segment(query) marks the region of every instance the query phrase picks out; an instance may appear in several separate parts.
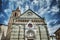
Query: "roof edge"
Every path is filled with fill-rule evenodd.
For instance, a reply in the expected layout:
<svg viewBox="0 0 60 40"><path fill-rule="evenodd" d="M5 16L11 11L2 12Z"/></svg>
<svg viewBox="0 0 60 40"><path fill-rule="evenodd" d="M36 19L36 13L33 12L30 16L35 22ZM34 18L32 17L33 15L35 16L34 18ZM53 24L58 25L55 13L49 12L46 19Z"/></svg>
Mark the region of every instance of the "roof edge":
<svg viewBox="0 0 60 40"><path fill-rule="evenodd" d="M44 18L43 18L36 13L30 9L27 10L20 15L21 16L25 13L30 10L31 11L34 13L40 18L44 20Z"/></svg>

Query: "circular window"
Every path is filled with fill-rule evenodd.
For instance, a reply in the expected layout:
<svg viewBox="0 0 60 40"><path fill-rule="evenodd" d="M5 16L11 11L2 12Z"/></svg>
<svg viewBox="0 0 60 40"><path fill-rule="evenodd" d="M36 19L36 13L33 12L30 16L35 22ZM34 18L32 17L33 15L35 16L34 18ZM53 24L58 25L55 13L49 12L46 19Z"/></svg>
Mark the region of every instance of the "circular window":
<svg viewBox="0 0 60 40"><path fill-rule="evenodd" d="M32 27L32 24L30 23L29 22L28 27Z"/></svg>
<svg viewBox="0 0 60 40"><path fill-rule="evenodd" d="M27 37L34 37L35 35L34 31L30 30L28 30L27 33Z"/></svg>
<svg viewBox="0 0 60 40"><path fill-rule="evenodd" d="M28 12L28 15L34 15L30 12Z"/></svg>

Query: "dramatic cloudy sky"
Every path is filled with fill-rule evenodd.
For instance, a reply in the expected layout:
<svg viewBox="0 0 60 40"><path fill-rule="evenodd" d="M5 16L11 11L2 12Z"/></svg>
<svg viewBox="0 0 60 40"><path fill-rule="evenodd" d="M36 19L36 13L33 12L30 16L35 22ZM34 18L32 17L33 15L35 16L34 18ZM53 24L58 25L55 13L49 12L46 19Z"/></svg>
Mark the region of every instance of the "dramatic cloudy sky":
<svg viewBox="0 0 60 40"><path fill-rule="evenodd" d="M43 18L45 18L45 23L46 21L49 31L50 35L51 34L60 27L60 11L59 13L60 9L59 11L60 5L59 6L60 1L58 0L0 0L0 25L1 23L4 24L8 24L8 21L10 16L12 12L12 10L15 10L18 6L20 8L21 12L22 13L27 10L30 9L37 13L39 15ZM52 32L52 30L53 30L53 31Z"/></svg>

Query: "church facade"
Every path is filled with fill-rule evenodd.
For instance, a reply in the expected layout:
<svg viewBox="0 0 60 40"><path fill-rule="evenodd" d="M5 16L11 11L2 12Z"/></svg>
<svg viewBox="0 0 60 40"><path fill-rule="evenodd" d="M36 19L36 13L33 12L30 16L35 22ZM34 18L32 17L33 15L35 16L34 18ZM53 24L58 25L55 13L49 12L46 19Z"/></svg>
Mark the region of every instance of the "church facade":
<svg viewBox="0 0 60 40"><path fill-rule="evenodd" d="M9 21L7 33L6 38L6 40L49 40L49 35L47 26L43 18L42 18L34 12L33 11L29 9L22 14L21 13L21 12L18 7L16 10L12 11L12 14Z"/></svg>

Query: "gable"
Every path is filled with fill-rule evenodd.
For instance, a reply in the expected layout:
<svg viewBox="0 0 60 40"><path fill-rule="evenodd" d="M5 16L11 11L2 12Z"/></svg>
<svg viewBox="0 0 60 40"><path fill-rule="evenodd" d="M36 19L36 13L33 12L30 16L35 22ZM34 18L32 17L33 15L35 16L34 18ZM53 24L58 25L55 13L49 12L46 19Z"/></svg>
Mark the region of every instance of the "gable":
<svg viewBox="0 0 60 40"><path fill-rule="evenodd" d="M21 14L20 18L41 18L41 17L31 10L30 9L28 10L22 14Z"/></svg>

